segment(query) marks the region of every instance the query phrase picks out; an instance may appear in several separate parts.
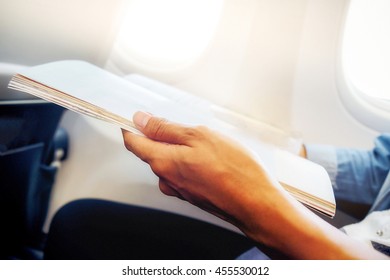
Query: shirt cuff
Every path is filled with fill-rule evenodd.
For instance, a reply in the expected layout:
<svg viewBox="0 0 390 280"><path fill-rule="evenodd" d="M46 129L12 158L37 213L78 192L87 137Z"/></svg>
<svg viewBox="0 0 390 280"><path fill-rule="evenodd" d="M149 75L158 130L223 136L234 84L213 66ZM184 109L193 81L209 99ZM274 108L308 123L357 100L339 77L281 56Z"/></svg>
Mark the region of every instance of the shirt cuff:
<svg viewBox="0 0 390 280"><path fill-rule="evenodd" d="M336 179L338 166L337 161L337 155L336 150L333 146L321 145L311 144L309 145L305 145L307 159L324 167L328 174L331 182L334 189L337 189Z"/></svg>

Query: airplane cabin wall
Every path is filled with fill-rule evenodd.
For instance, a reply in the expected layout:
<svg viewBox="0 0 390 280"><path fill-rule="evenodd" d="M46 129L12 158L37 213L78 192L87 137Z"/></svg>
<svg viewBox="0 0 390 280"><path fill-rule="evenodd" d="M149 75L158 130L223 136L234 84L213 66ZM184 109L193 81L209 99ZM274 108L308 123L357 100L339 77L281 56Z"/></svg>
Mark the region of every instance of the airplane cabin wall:
<svg viewBox="0 0 390 280"><path fill-rule="evenodd" d="M340 51L340 42L349 0L296 0L292 1L282 0L225 0L220 22L213 38L208 47L194 63L175 70L155 68L138 61L127 62L113 50L108 61L107 68L120 69L119 74L140 73L209 99L218 104L255 119L266 122L301 137L304 142L329 144L356 147L370 147L377 132L361 124L346 110L339 97L340 89L337 85L337 70Z"/></svg>
<svg viewBox="0 0 390 280"><path fill-rule="evenodd" d="M296 74L293 92L292 113L291 121L293 128L300 132L305 142L310 143L319 143L360 148L368 148L372 146L374 137L379 134L375 130L360 123L348 112L340 97L340 91L347 88L339 87L340 81L343 77L339 74L340 66L341 42L344 22L348 8L349 0L333 0L325 1L311 0L307 6L306 15L301 41L299 58L296 67Z"/></svg>
<svg viewBox="0 0 390 280"><path fill-rule="evenodd" d="M290 122L292 95L292 87L294 83L295 66L298 58L301 33L307 0L288 1L278 0L276 1L248 1L243 5L242 1L227 1L225 13L221 23L220 29L210 47L204 55L197 66L195 73L187 79L177 82L177 86L187 90L196 92L203 96L211 98L217 103L242 114L273 125L286 130L291 130Z"/></svg>
<svg viewBox="0 0 390 280"><path fill-rule="evenodd" d="M64 1L58 0L37 0L31 1L13 0L2 2L0 13L0 62L27 65L33 65L61 59L79 59L86 60L99 65L103 65L111 49L113 39L121 18L121 9L124 1L96 0L85 0L81 1L73 0Z"/></svg>
<svg viewBox="0 0 390 280"><path fill-rule="evenodd" d="M155 69L141 62L124 63L122 57L113 51L108 63L108 68L120 69L119 74L140 73L159 80L208 99L218 104L250 117L266 122L283 129L290 130L291 105L296 63L299 55L300 41L305 14L307 0L288 1L284 0L244 0L225 0L220 22L213 38L209 45L199 58L190 65L174 70Z"/></svg>

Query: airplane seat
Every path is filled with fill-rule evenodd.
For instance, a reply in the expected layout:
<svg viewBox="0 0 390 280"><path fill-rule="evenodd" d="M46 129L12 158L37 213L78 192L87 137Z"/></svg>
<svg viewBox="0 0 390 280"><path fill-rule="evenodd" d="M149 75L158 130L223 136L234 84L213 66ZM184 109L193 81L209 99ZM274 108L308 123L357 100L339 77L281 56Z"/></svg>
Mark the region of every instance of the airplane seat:
<svg viewBox="0 0 390 280"><path fill-rule="evenodd" d="M51 222L44 251L44 259L59 260L123 260L154 260L158 259L167 260L182 259L186 260L203 259L234 259L254 246L253 242L240 233L200 220L162 210L99 199L78 199L70 202L61 207L56 213Z"/></svg>
<svg viewBox="0 0 390 280"><path fill-rule="evenodd" d="M0 91L0 218L1 222L0 241L0 259L34 259L39 258L43 233L43 227L48 208L51 191L59 163L66 158L68 146L68 139L66 131L59 127L59 122L64 111L62 107L27 96L25 98L18 92L13 96L2 81L9 81L12 74L1 68Z"/></svg>

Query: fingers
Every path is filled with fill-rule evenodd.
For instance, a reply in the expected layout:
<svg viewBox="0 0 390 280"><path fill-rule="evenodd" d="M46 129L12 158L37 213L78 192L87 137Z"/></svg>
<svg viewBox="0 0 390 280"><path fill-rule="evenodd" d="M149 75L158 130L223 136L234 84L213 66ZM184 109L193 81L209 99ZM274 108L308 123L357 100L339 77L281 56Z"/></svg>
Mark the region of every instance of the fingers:
<svg viewBox="0 0 390 280"><path fill-rule="evenodd" d="M183 199L180 193L177 191L167 183L164 179L160 178L159 181L159 185L160 191L164 194L168 196L173 196L177 197L181 199Z"/></svg>
<svg viewBox="0 0 390 280"><path fill-rule="evenodd" d="M191 133L191 129L182 125L175 124L164 119L155 117L147 113L142 112L138 112L134 114L133 120L137 128L145 135L149 138L154 140L171 144L180 144L185 145Z"/></svg>
<svg viewBox="0 0 390 280"><path fill-rule="evenodd" d="M164 153L164 144L159 142L154 141L148 138L143 136L137 135L133 133L122 129L122 133L124 141L124 144L127 149L133 153L142 160L146 162L150 162L154 155L158 153Z"/></svg>
<svg viewBox="0 0 390 280"><path fill-rule="evenodd" d="M152 158L170 158L169 156L173 149L167 144L174 144L187 146L194 139L196 139L196 135L197 130L187 127L169 122L167 120L155 117L147 113L141 112L136 112L133 119L135 125L146 137L134 134L128 131L122 130L125 145L127 149L143 160L149 163Z"/></svg>
<svg viewBox="0 0 390 280"><path fill-rule="evenodd" d="M149 121L152 117L152 115L148 113L138 111L138 112L135 113L133 117L133 121L136 127L141 131L143 131L145 127Z"/></svg>
<svg viewBox="0 0 390 280"><path fill-rule="evenodd" d="M166 157L169 158L169 147L166 143L173 144L178 144L182 133L179 125L174 125L163 119L155 117L147 113L142 112L138 112L134 115L133 119L135 126L146 136L137 135L122 129L122 131L125 147L141 159L150 164L153 158L162 158Z"/></svg>

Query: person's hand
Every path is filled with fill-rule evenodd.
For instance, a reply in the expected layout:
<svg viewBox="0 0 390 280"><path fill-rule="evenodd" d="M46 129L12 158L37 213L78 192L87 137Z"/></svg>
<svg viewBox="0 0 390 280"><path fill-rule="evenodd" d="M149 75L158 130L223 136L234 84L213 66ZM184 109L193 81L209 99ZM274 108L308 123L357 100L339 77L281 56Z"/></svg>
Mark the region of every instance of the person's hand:
<svg viewBox="0 0 390 280"><path fill-rule="evenodd" d="M135 113L134 122L137 127L146 137L134 134L123 130L123 137L126 148L150 165L153 171L159 178L159 187L164 194L181 198L205 210L226 220L240 228L248 237L275 250L292 258L305 259L384 258L384 256L368 246L350 238L309 211L284 191L277 181L271 178L260 164L252 158L250 154L238 144L204 127L187 127L169 122L144 113Z"/></svg>
<svg viewBox="0 0 390 280"><path fill-rule="evenodd" d="M280 192L280 186L265 173L261 166L252 158L248 152L236 143L204 127L187 127L172 123L145 113L137 112L134 117L135 126L147 137L137 135L127 131L123 131L124 142L127 149L149 164L154 172L159 178L159 187L164 194L177 197L185 200L236 225L245 231L249 231L251 217L255 218L253 212L255 203L258 207L259 201L273 201L276 192Z"/></svg>

